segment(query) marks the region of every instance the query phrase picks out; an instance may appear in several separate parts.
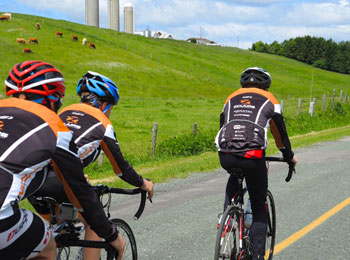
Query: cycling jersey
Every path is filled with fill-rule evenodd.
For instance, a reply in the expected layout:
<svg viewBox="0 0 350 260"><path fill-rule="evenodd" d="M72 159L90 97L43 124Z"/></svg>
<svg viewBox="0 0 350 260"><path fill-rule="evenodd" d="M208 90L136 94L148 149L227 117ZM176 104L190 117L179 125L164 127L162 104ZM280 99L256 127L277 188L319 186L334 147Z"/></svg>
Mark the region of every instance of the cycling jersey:
<svg viewBox="0 0 350 260"><path fill-rule="evenodd" d="M100 237L108 238L114 234L113 228L105 215L99 199L87 183L84 177L82 165L77 155L77 150L73 142L71 142L72 134L55 113L49 109L39 104L30 101L13 98L0 100L0 220L8 218L12 216L18 211L17 202L31 195L42 185L46 178L51 158L55 168L55 172L63 183L66 191L71 201L81 210L84 217L91 226Z"/></svg>
<svg viewBox="0 0 350 260"><path fill-rule="evenodd" d="M95 160L102 149L112 164L115 174L125 181L132 185L139 187L143 185L143 179L124 158L121 152L118 142L117 143L115 132L111 123L101 110L81 102L80 104L74 104L64 108L59 114L60 117L65 124L71 131L73 134L73 140L78 148L78 153L82 161L84 166L86 166Z"/></svg>
<svg viewBox="0 0 350 260"><path fill-rule="evenodd" d="M278 102L272 93L258 88L241 88L230 95L227 99L224 106L223 111L220 116L220 129L215 140L216 145L219 151L233 153L249 158L261 158L267 145L267 130L270 124L270 130L274 137L277 146L283 154L286 159L292 159L293 154L281 112L281 108Z"/></svg>

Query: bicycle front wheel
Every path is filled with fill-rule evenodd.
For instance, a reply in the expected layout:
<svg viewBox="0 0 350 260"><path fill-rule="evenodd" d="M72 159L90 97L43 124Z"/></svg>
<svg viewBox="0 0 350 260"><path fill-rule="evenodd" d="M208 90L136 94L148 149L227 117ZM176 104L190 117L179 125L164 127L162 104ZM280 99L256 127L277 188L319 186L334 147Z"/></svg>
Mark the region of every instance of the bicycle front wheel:
<svg viewBox="0 0 350 260"><path fill-rule="evenodd" d="M126 245L122 259L125 260L137 260L138 256L137 255L137 250L136 241L134 235L130 226L124 221L120 219L111 219L110 221L117 225L117 228L120 235L125 239ZM101 251L101 259L113 260L117 259L117 254L114 250L114 252L106 252L104 249L102 253ZM107 254L107 256L103 256L102 254Z"/></svg>
<svg viewBox="0 0 350 260"><path fill-rule="evenodd" d="M276 216L275 205L273 197L271 192L268 189L267 193L267 197L266 202L265 204L268 218L268 222L266 240L266 246L265 259L270 260L272 260L273 256L275 242L276 228Z"/></svg>
<svg viewBox="0 0 350 260"><path fill-rule="evenodd" d="M220 225L217 234L215 249L214 260L236 260L237 256L239 252L239 228L242 221L240 215L233 206L228 206L224 212L221 218Z"/></svg>

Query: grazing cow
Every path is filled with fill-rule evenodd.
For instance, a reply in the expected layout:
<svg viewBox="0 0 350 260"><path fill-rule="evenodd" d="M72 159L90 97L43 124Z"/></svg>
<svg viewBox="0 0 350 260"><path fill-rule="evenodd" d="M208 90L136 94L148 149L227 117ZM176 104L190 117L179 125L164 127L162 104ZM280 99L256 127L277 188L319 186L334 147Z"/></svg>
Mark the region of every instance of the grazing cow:
<svg viewBox="0 0 350 260"><path fill-rule="evenodd" d="M56 31L56 37L60 36L62 39L63 33L59 31L58 31Z"/></svg>
<svg viewBox="0 0 350 260"><path fill-rule="evenodd" d="M16 38L16 43L22 44L26 44L26 43L25 39L21 38Z"/></svg>
<svg viewBox="0 0 350 260"><path fill-rule="evenodd" d="M90 42L89 44L89 48L93 48L96 49L96 47L94 43Z"/></svg>
<svg viewBox="0 0 350 260"><path fill-rule="evenodd" d="M23 48L23 53L33 53L33 51L29 48Z"/></svg>
<svg viewBox="0 0 350 260"><path fill-rule="evenodd" d="M1 15L0 17L0 21L6 21L4 20L8 21L9 19L9 17L5 15Z"/></svg>
<svg viewBox="0 0 350 260"><path fill-rule="evenodd" d="M78 41L78 39L77 35L72 35L72 40L74 41Z"/></svg>
<svg viewBox="0 0 350 260"><path fill-rule="evenodd" d="M87 39L85 38L83 38L82 43L84 46L86 45L87 41Z"/></svg>
<svg viewBox="0 0 350 260"><path fill-rule="evenodd" d="M11 13L3 13L2 16L8 16L8 19L11 19Z"/></svg>
<svg viewBox="0 0 350 260"><path fill-rule="evenodd" d="M41 27L40 23L35 23L35 27L38 31L39 29L40 31Z"/></svg>
<svg viewBox="0 0 350 260"><path fill-rule="evenodd" d="M36 38L29 38L29 43L31 43L29 44L34 43L38 44L38 39Z"/></svg>

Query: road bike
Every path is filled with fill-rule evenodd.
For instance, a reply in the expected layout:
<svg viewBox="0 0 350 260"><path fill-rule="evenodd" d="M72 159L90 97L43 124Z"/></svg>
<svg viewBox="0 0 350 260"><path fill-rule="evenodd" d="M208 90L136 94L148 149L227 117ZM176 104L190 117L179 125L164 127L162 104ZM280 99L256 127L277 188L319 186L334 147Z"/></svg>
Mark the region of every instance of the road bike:
<svg viewBox="0 0 350 260"><path fill-rule="evenodd" d="M230 174L234 174L238 179L239 188L237 194L233 197L229 206L227 207L222 215L217 234L215 249L214 260L252 260L252 242L250 236L249 228L246 227L245 222L245 214L244 203L248 199L244 197L247 192L247 186L243 187L244 174L244 170L239 168L234 168L229 171ZM266 242L266 248L265 259L272 260L273 256L275 242L276 228L276 212L275 205L272 193L268 190L265 204L266 212L268 219ZM289 164L289 171L285 182L289 182L292 177L293 172L295 172L293 163L289 162L282 158L276 157L266 157L267 162L273 161L286 162Z"/></svg>
<svg viewBox="0 0 350 260"><path fill-rule="evenodd" d="M66 260L70 259L79 260L83 260L83 248L102 248L100 258L101 259L113 260L118 258L118 253L107 241L93 241L85 240L81 238L84 232L84 228L78 218L78 210L70 203L59 203L54 199L50 197L34 196L31 198L33 202L50 209L50 225L53 231L53 235L57 246L57 260ZM138 258L136 242L135 237L131 228L126 221L116 218L110 219L110 210L112 194L121 194L130 195L141 194L141 197L139 207L134 217L136 220L140 218L144 210L146 202L146 191L139 188L135 189L126 189L112 188L105 185L92 186L95 191L100 198L107 216L112 223L116 224L119 232L124 238L126 242L126 245L122 260L123 259L137 260ZM73 247L79 247L74 250Z"/></svg>

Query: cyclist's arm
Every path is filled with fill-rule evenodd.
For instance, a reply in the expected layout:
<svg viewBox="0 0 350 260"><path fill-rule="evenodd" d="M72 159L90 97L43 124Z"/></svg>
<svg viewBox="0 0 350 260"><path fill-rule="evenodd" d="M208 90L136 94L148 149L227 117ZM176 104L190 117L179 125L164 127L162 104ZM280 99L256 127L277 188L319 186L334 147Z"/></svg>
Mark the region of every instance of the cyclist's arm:
<svg viewBox="0 0 350 260"><path fill-rule="evenodd" d="M144 182L142 176L137 173L133 168L124 158L122 154L118 143L116 139L106 136L105 136L101 142L101 147L105 153L112 165L115 173L118 176L123 180L132 185L139 187L143 186Z"/></svg>
<svg viewBox="0 0 350 260"><path fill-rule="evenodd" d="M288 160L290 160L293 158L294 154L291 148L290 140L289 139L284 121L282 114L275 112L270 122L270 129L273 136L274 137L277 148L282 152L284 158Z"/></svg>
<svg viewBox="0 0 350 260"><path fill-rule="evenodd" d="M92 190L90 185L86 182L83 171L83 167L79 159L70 152L57 146L56 151L52 158L54 167L56 174L63 184L68 197L71 201L78 209L83 209L82 214L84 218L95 232L101 237L107 239L113 237L117 238L117 232L106 217L99 199L94 191Z"/></svg>

